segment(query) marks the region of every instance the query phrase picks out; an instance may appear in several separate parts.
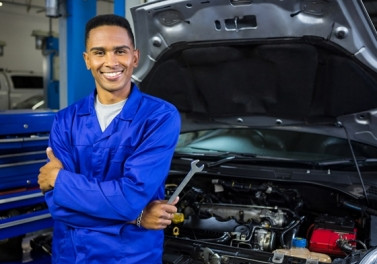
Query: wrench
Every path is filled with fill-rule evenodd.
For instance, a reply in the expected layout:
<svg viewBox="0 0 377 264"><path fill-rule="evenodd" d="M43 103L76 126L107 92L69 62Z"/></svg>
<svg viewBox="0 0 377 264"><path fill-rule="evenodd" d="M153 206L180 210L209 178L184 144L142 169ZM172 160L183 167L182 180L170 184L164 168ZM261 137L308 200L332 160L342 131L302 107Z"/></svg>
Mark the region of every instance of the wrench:
<svg viewBox="0 0 377 264"><path fill-rule="evenodd" d="M190 180L194 174L203 170L204 166L204 163L202 166L198 167L197 164L199 161L200 160L195 160L191 162L191 168L190 170L177 188L168 201L168 204L171 204L180 193Z"/></svg>

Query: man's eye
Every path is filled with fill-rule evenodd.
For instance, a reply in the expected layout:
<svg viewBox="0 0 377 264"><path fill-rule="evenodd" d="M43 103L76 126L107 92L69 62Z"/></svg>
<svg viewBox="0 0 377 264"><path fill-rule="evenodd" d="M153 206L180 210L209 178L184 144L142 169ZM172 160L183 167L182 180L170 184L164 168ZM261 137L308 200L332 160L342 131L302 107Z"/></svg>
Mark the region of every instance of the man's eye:
<svg viewBox="0 0 377 264"><path fill-rule="evenodd" d="M96 51L95 50L94 55L101 56L105 55L104 54L104 52L102 51Z"/></svg>
<svg viewBox="0 0 377 264"><path fill-rule="evenodd" d="M116 50L116 54L121 55L125 54L128 52L124 49L119 49L121 50Z"/></svg>

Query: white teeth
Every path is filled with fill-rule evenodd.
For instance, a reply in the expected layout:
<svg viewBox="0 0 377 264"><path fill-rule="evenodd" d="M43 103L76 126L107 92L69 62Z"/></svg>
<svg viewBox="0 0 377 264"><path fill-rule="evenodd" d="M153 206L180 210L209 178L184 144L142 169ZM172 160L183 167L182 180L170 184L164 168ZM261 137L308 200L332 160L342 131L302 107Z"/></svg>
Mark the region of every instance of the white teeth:
<svg viewBox="0 0 377 264"><path fill-rule="evenodd" d="M110 72L108 73L103 73L105 76L110 77L114 77L121 74L121 72Z"/></svg>

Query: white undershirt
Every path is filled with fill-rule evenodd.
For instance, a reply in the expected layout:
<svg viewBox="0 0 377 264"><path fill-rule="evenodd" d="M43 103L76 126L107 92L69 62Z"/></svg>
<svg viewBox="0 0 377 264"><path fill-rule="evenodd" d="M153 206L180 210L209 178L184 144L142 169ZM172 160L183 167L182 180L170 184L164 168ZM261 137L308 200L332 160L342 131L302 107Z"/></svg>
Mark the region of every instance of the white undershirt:
<svg viewBox="0 0 377 264"><path fill-rule="evenodd" d="M97 116L102 132L105 130L112 121L120 112L125 104L127 99L124 100L113 104L103 104L99 102L98 95L97 94L95 104L95 108Z"/></svg>

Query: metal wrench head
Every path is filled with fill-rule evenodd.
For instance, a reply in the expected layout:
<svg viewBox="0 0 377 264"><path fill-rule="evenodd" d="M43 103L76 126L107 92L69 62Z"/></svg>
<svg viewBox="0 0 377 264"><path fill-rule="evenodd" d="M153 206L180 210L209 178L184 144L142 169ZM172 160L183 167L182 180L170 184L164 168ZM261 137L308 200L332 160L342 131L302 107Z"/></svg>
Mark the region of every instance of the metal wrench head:
<svg viewBox="0 0 377 264"><path fill-rule="evenodd" d="M198 167L197 164L199 161L200 160L195 160L191 162L191 171L194 173L202 171L204 168L204 164L201 165L203 166Z"/></svg>

